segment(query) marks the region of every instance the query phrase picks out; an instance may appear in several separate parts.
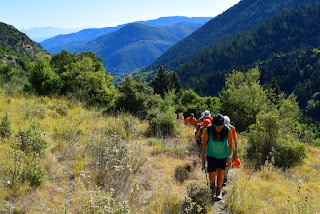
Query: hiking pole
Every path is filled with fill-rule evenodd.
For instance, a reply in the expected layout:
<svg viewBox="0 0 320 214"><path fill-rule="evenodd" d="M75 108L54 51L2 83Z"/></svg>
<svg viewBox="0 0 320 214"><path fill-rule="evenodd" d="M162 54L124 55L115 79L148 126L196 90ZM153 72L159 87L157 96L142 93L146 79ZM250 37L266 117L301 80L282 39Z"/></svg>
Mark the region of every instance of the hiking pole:
<svg viewBox="0 0 320 214"><path fill-rule="evenodd" d="M206 179L207 186L210 190L210 188L208 180L208 176L206 164L206 160L205 162L204 171Z"/></svg>

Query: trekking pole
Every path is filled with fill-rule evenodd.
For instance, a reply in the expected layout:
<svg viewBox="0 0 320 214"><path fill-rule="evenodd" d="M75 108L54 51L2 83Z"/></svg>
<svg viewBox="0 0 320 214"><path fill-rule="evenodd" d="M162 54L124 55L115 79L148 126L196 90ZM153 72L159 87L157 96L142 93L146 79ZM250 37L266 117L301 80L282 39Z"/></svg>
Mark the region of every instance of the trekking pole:
<svg viewBox="0 0 320 214"><path fill-rule="evenodd" d="M210 186L208 180L208 175L207 171L206 162L205 163L204 171L206 179L207 186L210 190Z"/></svg>

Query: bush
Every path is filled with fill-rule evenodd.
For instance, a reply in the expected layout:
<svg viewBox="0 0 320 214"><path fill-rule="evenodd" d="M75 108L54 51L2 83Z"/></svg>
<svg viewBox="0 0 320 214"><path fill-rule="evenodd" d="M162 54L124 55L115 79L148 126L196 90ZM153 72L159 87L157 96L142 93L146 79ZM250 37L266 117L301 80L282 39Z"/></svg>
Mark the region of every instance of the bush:
<svg viewBox="0 0 320 214"><path fill-rule="evenodd" d="M61 86L61 81L59 75L55 73L55 71L50 67L49 63L50 59L48 59L49 57L40 56L37 60L30 74L29 81L31 85L31 88L35 90L35 92L41 95L46 95L58 93L62 85ZM29 85L24 88L30 88L30 85Z"/></svg>
<svg viewBox="0 0 320 214"><path fill-rule="evenodd" d="M136 182L132 182L133 176L137 171L145 162L141 155L141 149L130 144L129 142L121 140L121 138L106 136L102 133L92 136L92 139L89 139L87 151L88 151L89 165L91 173L90 176L92 183L107 191L113 191L113 196L119 200L119 201L128 199L132 196L131 200L137 199L139 195L132 195L136 190Z"/></svg>
<svg viewBox="0 0 320 214"><path fill-rule="evenodd" d="M249 127L248 139L247 158L252 161L253 165L257 168L265 164L266 161L271 162L273 161L276 166L285 168L290 167L299 162L306 156L305 146L294 138L294 134L290 130L286 129L286 124L284 120L280 120L278 115L274 112L270 112L268 113L260 113L257 117L257 123Z"/></svg>
<svg viewBox="0 0 320 214"><path fill-rule="evenodd" d="M36 117L40 119L43 119L47 116L46 111L46 107L42 106L38 105L40 106L33 106L29 107L29 108L26 112L26 116L27 118L31 118Z"/></svg>
<svg viewBox="0 0 320 214"><path fill-rule="evenodd" d="M184 205L186 213L206 213L206 208L210 202L211 200L211 190L208 189L210 188L205 187L201 187L197 184L195 183L191 183L187 188L188 196L186 200L185 201Z"/></svg>
<svg viewBox="0 0 320 214"><path fill-rule="evenodd" d="M7 114L2 118L0 126L0 136L4 138L9 138L12 133L12 123L10 118Z"/></svg>
<svg viewBox="0 0 320 214"><path fill-rule="evenodd" d="M40 160L37 154L36 156L29 155L18 149L10 148L6 157L5 166L3 172L4 178L7 185L16 191L23 183L28 182L31 187L35 188L41 185L45 177L45 172L39 164Z"/></svg>
<svg viewBox="0 0 320 214"><path fill-rule="evenodd" d="M33 154L34 156L38 155L42 156L45 152L45 150L48 146L48 144L38 129L36 125L31 125L28 129L24 130L20 130L16 138L17 138L16 142L17 148L26 153L27 154Z"/></svg>
<svg viewBox="0 0 320 214"><path fill-rule="evenodd" d="M171 137L175 135L176 133L176 115L172 112L168 111L170 112L155 112L149 115L149 124L153 135L164 138L167 137Z"/></svg>

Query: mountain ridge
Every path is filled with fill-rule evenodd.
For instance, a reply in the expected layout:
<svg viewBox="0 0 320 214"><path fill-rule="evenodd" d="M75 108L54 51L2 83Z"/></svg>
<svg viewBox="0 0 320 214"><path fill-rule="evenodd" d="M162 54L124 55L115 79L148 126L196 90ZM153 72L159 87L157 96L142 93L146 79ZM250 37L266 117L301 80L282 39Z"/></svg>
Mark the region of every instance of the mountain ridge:
<svg viewBox="0 0 320 214"><path fill-rule="evenodd" d="M104 34L113 32L121 28L127 24L122 24L115 27L95 28L84 29L78 32L64 35L58 35L52 38L42 41L41 43L45 49L52 53L57 53L64 49L69 51L75 48L80 45L83 45L91 40L95 39ZM173 16L167 17L161 17L157 19L153 20L143 21L137 21L132 23L147 24L145 25L157 26L178 25L186 24L186 23L195 25L199 27L200 26L212 18L213 17L195 17ZM131 23L126 23L129 24Z"/></svg>
<svg viewBox="0 0 320 214"><path fill-rule="evenodd" d="M238 32L245 30L250 30L258 24L263 22L267 18L271 18L278 12L286 8L290 8L303 2L312 2L316 0L288 0L284 1L268 0L243 0L238 3L206 23L187 37L180 41L169 49L152 63L144 69L146 71L158 68L162 65L167 69L170 70L184 63L193 57L202 50L224 40Z"/></svg>

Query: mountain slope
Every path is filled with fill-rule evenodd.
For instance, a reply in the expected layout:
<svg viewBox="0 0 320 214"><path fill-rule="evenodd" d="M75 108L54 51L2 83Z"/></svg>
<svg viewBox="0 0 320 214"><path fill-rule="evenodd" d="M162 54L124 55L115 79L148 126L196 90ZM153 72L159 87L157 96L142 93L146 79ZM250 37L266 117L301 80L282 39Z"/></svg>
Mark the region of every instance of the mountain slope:
<svg viewBox="0 0 320 214"><path fill-rule="evenodd" d="M113 32L126 25L124 23L123 25L119 25L115 27L85 29L75 33L63 35L59 35L41 42L44 48L51 53L57 53L64 49L69 51L75 49L80 46L91 40L95 39L102 35ZM211 19L213 17L191 17L191 18L179 16L172 17L161 17L154 20L142 21L134 22L152 26L165 26L174 25L176 26L181 25L185 25L194 26L193 30L199 27ZM189 33L188 35L192 32Z"/></svg>
<svg viewBox="0 0 320 214"><path fill-rule="evenodd" d="M218 16L211 20L187 37L173 46L157 59L149 66L145 70L155 69L162 65L168 69L172 69L184 63L205 48L213 46L214 44L226 39L238 32L251 29L266 19L273 17L278 12L286 8L292 7L302 2L311 2L315 0L280 0L282 1L274 0L242 0L237 4Z"/></svg>
<svg viewBox="0 0 320 214"><path fill-rule="evenodd" d="M104 63L106 70L111 72L113 74L123 74L149 64L171 46L181 39L180 38L163 29L146 25L136 23L132 23L125 26L119 30L102 36L94 40L87 43L82 47L74 50L78 52L85 51L91 51L96 53L96 55L104 59Z"/></svg>
<svg viewBox="0 0 320 214"><path fill-rule="evenodd" d="M210 49L203 51L194 58L181 66L175 69L181 80L185 83L185 87L190 87L202 95L215 95L223 88L226 75L234 69L241 71L246 71L251 68L258 67L261 71L261 79L263 83L269 83L274 78L279 83L280 89L289 94L293 92L298 95L299 105L313 115L316 109L320 109L320 96L318 96L320 82L320 54L318 54L320 45L320 0L309 4L304 3L297 7L282 12L278 14L273 18L267 20L250 31L241 33L233 38L217 45ZM309 104L309 101L314 102L314 105Z"/></svg>
<svg viewBox="0 0 320 214"><path fill-rule="evenodd" d="M25 55L31 58L33 58L37 55L45 52L42 48L40 44L36 43L23 33L19 31L14 27L10 25L0 22L0 59L4 62L8 62L20 56L24 56Z"/></svg>
<svg viewBox="0 0 320 214"><path fill-rule="evenodd" d="M42 46L51 53L54 54L59 52L62 50L67 50L69 51L76 48L80 45L82 45L89 41L94 39L102 35L112 32L121 28L123 26L117 26L117 27L95 28L89 29L85 29L78 32L64 35L59 35L41 42Z"/></svg>

